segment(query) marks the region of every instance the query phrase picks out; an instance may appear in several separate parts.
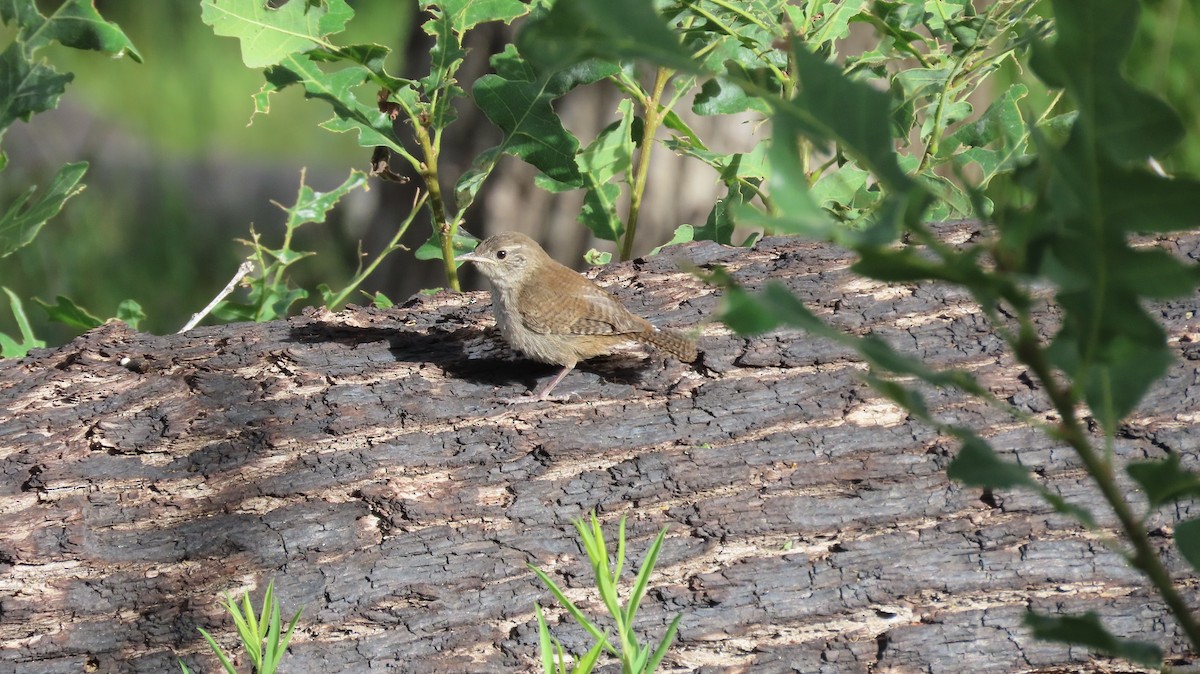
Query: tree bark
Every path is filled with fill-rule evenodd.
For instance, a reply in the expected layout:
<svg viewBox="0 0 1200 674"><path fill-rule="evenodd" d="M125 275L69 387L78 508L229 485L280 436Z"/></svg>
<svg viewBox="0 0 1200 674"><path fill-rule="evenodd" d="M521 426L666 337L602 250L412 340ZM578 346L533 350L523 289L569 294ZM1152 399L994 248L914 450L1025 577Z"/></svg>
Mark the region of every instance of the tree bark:
<svg viewBox="0 0 1200 674"><path fill-rule="evenodd" d="M864 365L847 349L790 330L744 339L711 322L720 293L677 267L723 265L747 287L781 281L823 317L854 333L872 332L938 366L968 367L995 394L1041 416L1050 408L961 290L939 285L882 285L849 274L850 254L825 244L770 238L748 250L693 243L604 271L599 278L634 311L663 326L702 325L700 362L690 366L634 349L586 363L555 390L573 397L565 402L505 405L555 369L523 361L498 342L485 293L415 297L400 308L313 312L286 321L201 328L184 335L153 336L110 323L63 346L0 363L0 672L170 672L180 655L195 671L219 671L196 627L232 648L237 636L218 603L224 593L259 595L272 578L285 615L303 611L283 672L433 672L534 671L538 659L534 603L546 606L553 632L575 654L591 645L526 567L546 570L591 615L603 612L570 521L595 508L613 535L618 518L628 516L630 579L659 528L669 531L638 618L645 639L658 639L676 613L684 615L664 671L729 672L888 672L1137 671L1081 650L1035 640L1021 624L1025 611L1097 613L1114 634L1157 642L1177 665L1196 660L1163 605L1111 545L1111 523L1073 453L995 410L948 392L928 393L935 414L970 425L1064 496L1095 511L1103 527L1085 532L1025 491L984 495L945 477L957 445L876 396L862 381ZM1176 453L1196 464L1198 324L1193 298L1155 305L1179 357L1115 442L1121 462ZM1172 545L1171 526L1193 514L1186 504L1150 517L1161 553L1194 605L1197 578ZM1161 245L1196 259L1200 234L1161 240ZM961 242L973 232L961 224L942 233Z"/></svg>

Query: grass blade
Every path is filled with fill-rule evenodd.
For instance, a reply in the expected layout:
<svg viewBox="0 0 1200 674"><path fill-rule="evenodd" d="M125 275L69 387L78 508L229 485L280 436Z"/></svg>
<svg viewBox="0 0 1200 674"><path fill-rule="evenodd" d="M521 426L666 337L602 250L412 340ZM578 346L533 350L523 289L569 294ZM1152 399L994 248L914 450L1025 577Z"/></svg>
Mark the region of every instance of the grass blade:
<svg viewBox="0 0 1200 674"><path fill-rule="evenodd" d="M538 626L539 644L539 649L541 657L542 667L544 674L555 674L554 661L554 646L546 623L539 605L535 604L535 614Z"/></svg>
<svg viewBox="0 0 1200 674"><path fill-rule="evenodd" d="M634 587L630 595L628 604L625 611L624 617L627 623L632 623L646 589L651 574L664 541L667 529L665 526L659 533L649 550L636 578Z"/></svg>
<svg viewBox="0 0 1200 674"><path fill-rule="evenodd" d="M207 631L202 628L198 629L220 661L228 674L238 674L232 663L228 658L212 636Z"/></svg>
<svg viewBox="0 0 1200 674"><path fill-rule="evenodd" d="M660 664L675 636L682 617L682 612L673 619L654 654L646 664L646 669L642 670L647 674L654 672Z"/></svg>
<svg viewBox="0 0 1200 674"><path fill-rule="evenodd" d="M527 565L551 592L559 603L566 609L575 620L599 641L605 645L607 649L611 651L613 655L617 655L617 651L611 645L605 633L592 623L572 601L566 596L552 579L542 571L532 565Z"/></svg>
<svg viewBox="0 0 1200 674"><path fill-rule="evenodd" d="M279 644L281 628L281 619L279 606L277 601L272 601L270 605L270 616L266 636L267 642L264 654L264 662L258 674L273 674L281 655ZM263 611L267 611L268 607L264 597Z"/></svg>
<svg viewBox="0 0 1200 674"><path fill-rule="evenodd" d="M618 585L621 574L625 558L626 540L626 517L622 516L619 521L618 544L615 566L612 576L614 585Z"/></svg>
<svg viewBox="0 0 1200 674"><path fill-rule="evenodd" d="M273 578L268 584L263 597L257 626L258 630L257 634L260 640L266 636L269 630L268 616L279 611L277 605L274 601ZM249 592L246 596L248 608L249 606Z"/></svg>
<svg viewBox="0 0 1200 674"><path fill-rule="evenodd" d="M600 655L603 652L604 642L597 642L583 657L578 660L571 674L589 674L593 670Z"/></svg>
<svg viewBox="0 0 1200 674"><path fill-rule="evenodd" d="M262 642L263 636L261 630L263 626L256 616L250 598L250 593L248 592L242 596L242 615L245 632L240 632L245 650L252 663L255 671L260 671L262 663Z"/></svg>

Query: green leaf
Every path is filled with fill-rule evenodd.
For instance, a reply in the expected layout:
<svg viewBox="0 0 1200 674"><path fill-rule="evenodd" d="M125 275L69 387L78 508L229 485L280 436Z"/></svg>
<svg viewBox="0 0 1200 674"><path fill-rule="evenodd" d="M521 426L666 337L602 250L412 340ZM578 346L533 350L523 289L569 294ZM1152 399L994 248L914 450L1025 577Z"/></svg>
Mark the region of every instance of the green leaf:
<svg viewBox="0 0 1200 674"><path fill-rule="evenodd" d="M588 188L580 212L579 221L590 229L598 238L615 241L624 233L624 225L616 211L618 200L620 196L620 187L615 184L609 183Z"/></svg>
<svg viewBox="0 0 1200 674"><path fill-rule="evenodd" d="M68 83L74 78L70 73L60 73L43 63L30 63L18 43L14 42L0 54L0 133L18 119L28 121L33 114L55 108Z"/></svg>
<svg viewBox="0 0 1200 674"><path fill-rule="evenodd" d="M273 674L278 669L278 664L286 652L296 626L301 616L301 610L297 610L290 621L285 632L279 637L278 617L279 607L277 602L275 606L274 637L271 643L272 648L270 652L270 667L269 672L265 669L263 674Z"/></svg>
<svg viewBox="0 0 1200 674"><path fill-rule="evenodd" d="M868 189L871 174L852 162L846 162L834 170L823 175L810 189L811 197L820 207L839 215L842 220L852 220L854 216L877 203L881 195L880 191ZM850 215L851 211L856 211L854 215Z"/></svg>
<svg viewBox="0 0 1200 674"><path fill-rule="evenodd" d="M287 228L292 229L306 223L320 223L325 221L327 213L345 196L352 191L360 188L367 189L368 177L363 171L353 169L342 184L326 192L315 191L302 180L295 204L287 210Z"/></svg>
<svg viewBox="0 0 1200 674"><path fill-rule="evenodd" d="M974 164L980 168L982 175L977 184L979 188L986 187L995 175L1012 170L1025 157L1028 146L1029 132L1018 103L1028 95L1028 88L1022 84L1014 84L990 105L977 121L964 125L943 140L938 149L939 157L953 157L956 166L963 167Z"/></svg>
<svg viewBox="0 0 1200 674"><path fill-rule="evenodd" d="M767 152L771 146L767 143L758 143L752 151L744 153L733 153L725 154L711 150L693 135L668 139L663 143L667 148L677 153L694 158L710 166L718 172L721 180L727 183L741 179L756 184L769 175ZM690 129L685 130L690 133Z"/></svg>
<svg viewBox="0 0 1200 674"><path fill-rule="evenodd" d="M256 261L259 268L259 274L248 278L249 289L247 302L223 301L214 308L213 315L223 320L267 321L286 316L293 304L308 297L307 290L292 287L285 273L288 266L314 253L290 249L293 232L302 225L312 222L324 222L328 213L342 197L352 190L366 185L366 176L362 171L353 170L342 184L327 192L316 191L305 183L303 171L295 203L286 209L284 247L277 249L268 248L261 243L261 237L251 227L252 241L246 242L252 249L250 259Z"/></svg>
<svg viewBox="0 0 1200 674"><path fill-rule="evenodd" d="M230 322L239 321L255 321L258 314L257 307L253 305L242 303L237 303L226 300L220 303L212 310L211 314L221 320Z"/></svg>
<svg viewBox="0 0 1200 674"><path fill-rule="evenodd" d="M1194 518L1177 523L1175 530L1175 545L1182 555L1194 569L1200 570L1200 521Z"/></svg>
<svg viewBox="0 0 1200 674"><path fill-rule="evenodd" d="M752 335L764 333L774 329L780 325L780 319L762 304L756 301L751 295L740 288L735 286L727 289L722 299L718 313L720 320L740 335Z"/></svg>
<svg viewBox="0 0 1200 674"><path fill-rule="evenodd" d="M1114 433L1120 420L1134 410L1150 386L1166 371L1172 359L1161 328L1133 299L1115 294L1106 298L1098 298L1092 291L1059 292L1059 302L1067 311L1063 325L1046 352L1055 365L1072 376L1092 411L1107 433ZM1107 306L1099 307L1092 305L1097 301L1105 301Z"/></svg>
<svg viewBox="0 0 1200 674"><path fill-rule="evenodd" d="M600 238L616 242L624 232L624 225L616 208L621 191L618 185L610 182L618 178L625 178L628 183L628 174L631 169L634 146L632 135L632 125L634 118L632 99L624 98L618 106L618 120L601 131L594 142L578 154L576 162L587 190L578 220Z"/></svg>
<svg viewBox="0 0 1200 674"><path fill-rule="evenodd" d="M729 2L660 4L666 11L669 25L678 26L683 38L684 50L696 55L697 66L718 75L730 75L735 79L752 80L765 91L778 92L786 77L783 73L787 68L786 54L775 48L774 43L785 35L788 26L781 18L787 3L782 0L744 0L736 3ZM738 94L731 89L724 90L745 105L766 112L763 102ZM695 111L699 112L710 105L708 93L702 93ZM722 88L722 83L707 84L705 89ZM729 106L717 105L728 110L738 109L739 105Z"/></svg>
<svg viewBox="0 0 1200 674"><path fill-rule="evenodd" d="M53 41L75 49L99 51L117 56L127 55L138 63L142 62L142 57L136 48L116 24L104 20L95 8L92 0L68 0L60 5L48 17L41 14L33 0L0 0L0 18L7 24L18 25L17 42L22 44L26 55L31 57L34 52Z"/></svg>
<svg viewBox="0 0 1200 674"><path fill-rule="evenodd" d="M665 526L659 533L647 552L636 576L634 585L629 594L624 612L624 619L627 624L632 625L649 582L649 578L652 573L667 533L667 529Z"/></svg>
<svg viewBox="0 0 1200 674"><path fill-rule="evenodd" d="M718 314L723 322L736 332L743 335L759 334L784 324L807 330L817 336L829 338L842 342L851 338L826 325L810 311L784 286L778 282L769 282L764 290L754 295L749 294L735 282L724 269L718 267L702 277L707 281L723 287L725 292Z"/></svg>
<svg viewBox="0 0 1200 674"><path fill-rule="evenodd" d="M269 256L275 261L286 267L302 259L316 255L316 253L311 251L298 251L290 249L270 249L263 247L260 251Z"/></svg>
<svg viewBox="0 0 1200 674"><path fill-rule="evenodd" d="M948 466L947 473L950 478L970 486L974 486L1001 489L1015 487L1037 488L1040 486L1030 475L1027 469L1018 464L1002 460L985 440L970 432L963 432L959 437L962 442L962 447Z"/></svg>
<svg viewBox="0 0 1200 674"><path fill-rule="evenodd" d="M492 64L498 73L480 77L473 86L473 95L476 103L489 119L504 132L505 138L498 151L515 155L534 166L555 180L576 187L583 187L583 178L578 169L575 156L580 143L563 125L550 103L580 85L595 82L617 72L618 66L594 61L581 63L546 78L537 79L532 70L510 44L505 52L492 58Z"/></svg>
<svg viewBox="0 0 1200 674"><path fill-rule="evenodd" d="M394 302L381 292L377 292L372 296L370 296L372 301L372 306L382 309L388 309L394 307Z"/></svg>
<svg viewBox="0 0 1200 674"><path fill-rule="evenodd" d="M811 45L818 47L827 42L843 39L849 35L849 22L852 17L859 13L865 4L867 0L843 0L839 2L825 2L819 3L819 8L812 23L812 28L805 39Z"/></svg>
<svg viewBox="0 0 1200 674"><path fill-rule="evenodd" d="M846 231L836 226L828 213L817 204L807 187L807 179L800 156L799 143L799 125L794 116L778 113L773 118L773 136L768 153L770 174L767 180L768 191L771 196L772 210L768 214L746 205L735 211L735 219L740 222L786 233L801 234L814 238L838 240Z"/></svg>
<svg viewBox="0 0 1200 674"><path fill-rule="evenodd" d="M1200 474L1181 467L1178 454L1171 454L1168 458L1161 460L1130 463L1126 468L1127 473L1140 485L1148 500L1150 508L1154 509L1182 498L1200 495Z"/></svg>
<svg viewBox="0 0 1200 674"><path fill-rule="evenodd" d="M365 66L350 66L327 74L315 59L328 60L331 53L315 51L308 54L296 54L284 56L279 64L264 71L266 83L255 97L257 112L266 112L269 94L295 84L302 84L306 98L323 100L333 108L335 116L321 124L321 128L340 133L354 131L358 133L358 144L364 147L384 146L407 157L407 152L394 134L392 119L374 103L366 104L359 100L354 92L355 88L369 81L377 81L377 74ZM408 88L392 92L394 96L409 95L415 100L416 93ZM302 4L294 1L287 6Z"/></svg>
<svg viewBox="0 0 1200 674"><path fill-rule="evenodd" d="M266 322L286 317L289 313L292 305L299 301L306 299L309 295L308 290L297 288L289 289L285 287L266 295L269 301L260 306L259 313L254 319L258 322Z"/></svg>
<svg viewBox="0 0 1200 674"><path fill-rule="evenodd" d="M603 652L606 644L604 641L598 641L591 649L578 659L575 666L572 670L572 674L590 674L593 670L600 656Z"/></svg>
<svg viewBox="0 0 1200 674"><path fill-rule="evenodd" d="M842 340L854 347L872 367L904 376L914 376L934 386L956 388L976 396L985 397L989 394L968 371L954 369L938 370L930 367L916 357L901 353L885 341L873 335L858 339L837 333L829 326L822 324L817 328L808 328L812 331L833 331ZM820 321L814 316L808 321Z"/></svg>
<svg viewBox="0 0 1200 674"><path fill-rule="evenodd" d="M957 69L950 65L938 68L910 68L902 71L893 78L893 82L902 92L905 103L927 98L940 93L947 81L953 76Z"/></svg>
<svg viewBox="0 0 1200 674"><path fill-rule="evenodd" d="M593 248L587 251L584 255L584 259L587 264L595 266L605 265L612 261L613 254L608 251L600 251Z"/></svg>
<svg viewBox="0 0 1200 674"><path fill-rule="evenodd" d="M453 24L461 34L481 23L499 21L508 24L514 19L524 15L529 12L531 6L517 0L444 0L433 2L425 0L421 3L424 10L432 6L439 6L451 19Z"/></svg>
<svg viewBox="0 0 1200 674"><path fill-rule="evenodd" d="M899 166L891 138L889 112L892 107L892 98L862 82L853 81L844 76L839 68L810 53L802 42L793 38L791 50L799 83L797 95L790 101L779 103L774 118L777 129L780 118L787 119L796 130L819 142L836 142L840 147L853 155L889 188L901 192L919 189Z"/></svg>
<svg viewBox="0 0 1200 674"><path fill-rule="evenodd" d="M420 260L442 260L441 235L435 230L427 240L415 251L414 256ZM452 245L455 257L472 251L480 244L480 240L459 230L455 233Z"/></svg>
<svg viewBox="0 0 1200 674"><path fill-rule="evenodd" d="M692 109L697 115L718 115L735 114L748 111L753 111L765 114L770 113L770 107L763 97L748 94L742 87L724 78L713 78L704 83L694 99Z"/></svg>
<svg viewBox="0 0 1200 674"><path fill-rule="evenodd" d="M652 249L648 256L654 256L658 254L665 248L671 246L690 242L695 240L695 232L692 225L684 224L676 228L671 239L665 243Z"/></svg>
<svg viewBox="0 0 1200 674"><path fill-rule="evenodd" d="M1076 645L1081 645L1104 654L1122 658L1147 667L1157 668L1162 665L1162 651L1153 643L1116 638L1106 630L1095 613L1090 611L1081 616L1045 616L1032 612L1026 613L1024 623L1038 639Z"/></svg>
<svg viewBox="0 0 1200 674"><path fill-rule="evenodd" d="M144 311L139 303L131 299L125 299L118 304L116 318L124 322L131 328L135 330L139 328L140 322L146 318Z"/></svg>
<svg viewBox="0 0 1200 674"><path fill-rule="evenodd" d="M430 53L430 74L418 81L426 99L433 102L428 120L428 126L433 129L441 129L449 125L455 118L456 114L451 102L465 93L456 83L454 76L467 52L461 47L460 38L462 29L457 28L452 22L452 17L449 13L430 9L434 15L423 25L423 30L434 38L434 44Z"/></svg>
<svg viewBox="0 0 1200 674"><path fill-rule="evenodd" d="M727 183L727 194L718 200L708 215L705 225L694 231L696 240L710 240L725 245L730 245L732 241L732 235L736 225L735 218L735 213L756 196L757 192L753 186L739 182Z"/></svg>
<svg viewBox="0 0 1200 674"><path fill-rule="evenodd" d="M967 428L956 426L947 426L942 429L960 439L962 447L947 469L948 477L968 485L999 489L1015 487L1033 489L1059 512L1072 517L1086 526L1095 527L1095 520L1087 509L1068 502L1060 496L1035 481L1026 469L1018 464L1002 460L986 441Z"/></svg>
<svg viewBox="0 0 1200 674"><path fill-rule="evenodd" d="M456 205L460 215L472 204L484 182L494 169L503 149L500 145L483 151L473 161L471 167L461 174L455 186ZM457 216L452 220L458 220Z"/></svg>
<svg viewBox="0 0 1200 674"><path fill-rule="evenodd" d="M867 383L874 389L909 413L910 415L930 424L936 425L936 421L932 418L923 394L915 388L903 385L896 381L881 377L873 372L869 372L866 377Z"/></svg>
<svg viewBox="0 0 1200 674"><path fill-rule="evenodd" d="M76 304L66 296L58 295L55 304L50 304L36 298L33 300L46 311L50 320L64 324L80 330L89 330L102 325L103 321Z"/></svg>
<svg viewBox="0 0 1200 674"><path fill-rule="evenodd" d="M1097 148L1118 163L1140 163L1147 157L1164 153L1182 138L1184 130L1178 115L1164 101L1132 84L1122 73L1121 66L1130 49L1137 26L1140 6L1136 0L1093 0L1084 4L1068 0L1055 0L1053 4L1058 36L1052 48L1040 43L1034 43L1033 69L1051 86L1064 86L1077 103L1085 132L1094 136Z"/></svg>
<svg viewBox="0 0 1200 674"><path fill-rule="evenodd" d="M3 286L4 293L8 296L10 309L21 334L21 342L18 342L11 337L4 333L0 333L0 357L7 358L20 358L27 354L30 349L46 347L46 343L42 340L36 338L20 297L8 288Z"/></svg>
<svg viewBox="0 0 1200 674"><path fill-rule="evenodd" d="M924 3L887 0L878 0L874 11L887 25L900 32L905 32L922 24L925 12ZM914 33L909 39L920 39Z"/></svg>
<svg viewBox="0 0 1200 674"><path fill-rule="evenodd" d="M552 579L540 569L527 563L527 566L551 592L562 607L567 610L574 620L602 644L607 644L608 640L604 632L590 621L576 605L572 602Z"/></svg>
<svg viewBox="0 0 1200 674"><path fill-rule="evenodd" d="M518 36L517 47L541 73L551 73L574 66L594 57L615 61L623 59L645 59L657 64L689 72L697 70L689 52L683 48L677 36L654 10L652 3L641 0L557 0L547 14L530 18Z"/></svg>
<svg viewBox="0 0 1200 674"><path fill-rule="evenodd" d="M41 196L32 203L28 203L37 188L33 186L11 204L0 219L0 258L6 257L18 249L31 243L45 223L59 213L65 201L80 193L85 187L79 183L89 165L85 162L65 164L56 174Z"/></svg>
<svg viewBox="0 0 1200 674"><path fill-rule="evenodd" d="M1054 46L1035 43L1034 69L1050 83L1062 85L1078 109L1066 143L1058 148L1036 128L1031 135L1040 158L1019 180L1036 189L1037 207L1019 211L1013 209L999 217L1003 240L1018 252L1028 271L1045 276L1058 286L1057 301L1064 311L1062 326L1049 348L1050 361L1070 377L1107 433L1115 433L1120 420L1134 410L1153 382L1167 369L1171 356L1163 329L1143 308L1145 298L1187 293L1197 284L1197 270L1158 251L1137 251L1127 244L1129 232L1164 231L1195 226L1195 213L1200 211L1200 182L1162 178L1139 168L1145 158L1173 146L1181 134L1180 122L1168 106L1126 81L1119 70L1132 40L1139 6L1131 0L1100 0L1083 11L1073 2L1053 2L1061 30Z"/></svg>
<svg viewBox="0 0 1200 674"><path fill-rule="evenodd" d="M924 280L948 280L962 282L963 280L954 276L948 266L939 260L935 259L927 252L911 247L895 248L865 247L859 250L861 258L851 266L853 273L888 282L906 282Z"/></svg>
<svg viewBox="0 0 1200 674"><path fill-rule="evenodd" d="M1200 205L1200 180L1188 178L1164 178L1140 169L1117 167L1108 162L1101 162L1096 179L1099 193L1083 192L1087 197L1095 197L1097 212L1103 215L1105 226L1123 232L1162 232L1194 228L1196 223L1195 215Z"/></svg>
<svg viewBox="0 0 1200 674"><path fill-rule="evenodd" d="M237 38L241 43L243 63L250 68L261 68L281 63L286 57L310 50L320 46L331 47L324 39L328 35L341 32L354 13L345 0L322 0L318 2L299 0L288 2L274 9L264 0L201 0L201 17L204 23L211 26L217 35Z"/></svg>

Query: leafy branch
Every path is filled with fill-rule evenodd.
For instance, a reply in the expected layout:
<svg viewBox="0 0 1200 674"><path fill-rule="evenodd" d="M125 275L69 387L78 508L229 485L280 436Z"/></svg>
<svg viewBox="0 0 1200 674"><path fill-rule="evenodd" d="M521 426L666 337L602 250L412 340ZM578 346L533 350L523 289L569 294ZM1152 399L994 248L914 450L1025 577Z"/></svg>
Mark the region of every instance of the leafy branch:
<svg viewBox="0 0 1200 674"><path fill-rule="evenodd" d="M1200 209L1200 182L1159 176L1140 167L1146 158L1167 151L1183 134L1178 117L1159 100L1129 83L1119 70L1137 22L1137 4L1131 0L1108 0L1085 8L1065 1L1052 2L1058 40L1048 43L1049 22L1032 14L1032 2L996 2L978 16L971 2L857 4L853 18L879 27L894 53L869 52L847 59L846 72L813 51L834 49L769 29L774 44L786 45L786 58L775 49L746 49L739 60L685 47L687 41L659 42L653 52L627 45L617 35L595 36L610 23L599 20L558 36L590 50L543 44L561 69L582 57L641 58L665 67L709 74L707 100L746 110L766 102L774 131L763 177L771 201L763 208L744 201L732 212L734 222L829 239L854 249L860 257L852 271L886 282L938 281L967 288L1012 351L1050 395L1060 421L1046 432L1076 451L1113 512L1132 551L1126 558L1154 584L1197 649L1200 635L1144 529L1116 484L1112 442L1121 420L1130 414L1171 358L1162 328L1144 311L1143 300L1192 293L1200 280L1200 269L1159 250L1132 247L1129 234L1191 228ZM960 440L962 448L949 469L951 477L987 488L1030 488L1085 526L1095 527L1093 515L1040 485L1023 466L1001 459L988 442L969 429L937 422L909 377L932 386L952 386L992 404L999 402L966 373L939 371L895 352L879 339L837 336L854 346L871 367L870 383L910 412ZM1031 50L1033 69L1043 83L1075 106L1063 116L1023 109L1024 85L1014 85L973 123L963 124L972 111L965 97L999 62ZM757 333L785 323L826 337L836 334L781 287L770 286L760 294L745 293L727 281L724 320L741 333ZM1066 618L1053 623L1031 618L1045 636L1069 638L1151 666L1162 661L1157 647L1111 637L1094 618ZM1162 494L1164 484L1182 486L1151 502L1151 508L1200 492L1200 476L1171 459L1128 466L1147 494ZM1052 283L1064 323L1047 341L1034 330L1029 279ZM940 242L926 222L970 215L983 224L990 239L958 248ZM884 78L897 66L896 53L907 53L919 65L892 74L894 96L846 75L868 73ZM1200 526L1188 520L1176 530L1179 549L1200 570ZM785 25L813 28L814 2L788 10ZM898 154L895 144L920 124L920 155ZM1104 435L1096 445L1076 411L1086 403ZM809 148L831 148L832 161L812 171ZM742 23L735 48L745 47L760 24ZM958 170L958 184L931 171L948 161ZM577 2L559 0L548 15L570 16ZM674 145L699 155L698 146L683 133ZM728 36L732 18L703 40ZM968 178L964 168L978 164L983 180ZM710 55L685 66L679 62L701 52ZM773 59L787 66L787 77L779 78ZM668 10L665 21L687 25Z"/></svg>
<svg viewBox="0 0 1200 674"><path fill-rule="evenodd" d="M419 8L429 16L423 27L435 40L431 53L431 73L418 81L396 77L385 71L383 63L391 50L379 45L337 45L333 40L355 13L344 0L329 0L317 3L288 3L280 10L270 10L256 0L203 0L203 17L217 34L239 38L247 67L265 67L266 84L255 97L256 114L269 112L269 94L292 85L301 85L307 98L326 101L335 115L321 125L329 131L356 133L359 145L396 154L421 179L433 226L429 246L443 262L448 286L459 289L455 254L471 247L472 241L460 242L458 231L463 216L488 170L477 176L472 189L456 191L457 205L443 192L440 159L442 131L455 120L454 101L466 94L454 78L463 60L462 35L480 23L492 21L510 22L530 9L518 0L495 0L484 10L470 3L421 1ZM376 87L378 103L373 105L362 102L354 91L365 85ZM410 152L395 122L400 122L412 132L417 152ZM373 165L388 163L375 158Z"/></svg>
<svg viewBox="0 0 1200 674"><path fill-rule="evenodd" d="M32 115L56 108L73 74L61 73L38 56L39 51L55 42L69 48L98 51L119 57L127 55L136 62L142 62L142 56L117 25L104 20L89 0L66 0L47 16L42 14L33 0L0 0L0 20L16 29L13 40L0 55L0 139L15 120L29 121ZM83 191L82 179L88 167L87 162L74 162L61 167L36 200L37 186L31 186L6 207L0 206L0 260L31 243L46 223L60 212L65 202ZM4 287L11 311L21 333L21 342L0 332L0 357L18 357L46 343L36 338L19 296ZM67 315L87 316L87 328L101 323L66 298L59 297L58 306L65 304L70 308L66 314L50 311L52 319ZM127 317L140 316L140 307L126 299ZM7 166L7 157L0 151L0 172Z"/></svg>

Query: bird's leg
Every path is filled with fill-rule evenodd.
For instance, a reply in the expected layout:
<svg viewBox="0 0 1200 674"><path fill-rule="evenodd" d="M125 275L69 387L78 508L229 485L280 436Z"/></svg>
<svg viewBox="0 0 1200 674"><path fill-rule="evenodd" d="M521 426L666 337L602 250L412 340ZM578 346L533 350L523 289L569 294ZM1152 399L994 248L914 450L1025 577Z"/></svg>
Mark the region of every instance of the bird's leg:
<svg viewBox="0 0 1200 674"><path fill-rule="evenodd" d="M532 395L535 400L546 400L551 390L561 382L570 371L574 368L574 364L570 364L565 366L550 380L537 389Z"/></svg>
<svg viewBox="0 0 1200 674"><path fill-rule="evenodd" d="M506 399L506 402L512 403L531 402L537 402L549 399L549 394L554 387L559 384L566 375L574 368L574 363L563 367L554 377L539 387L532 393L522 397Z"/></svg>

